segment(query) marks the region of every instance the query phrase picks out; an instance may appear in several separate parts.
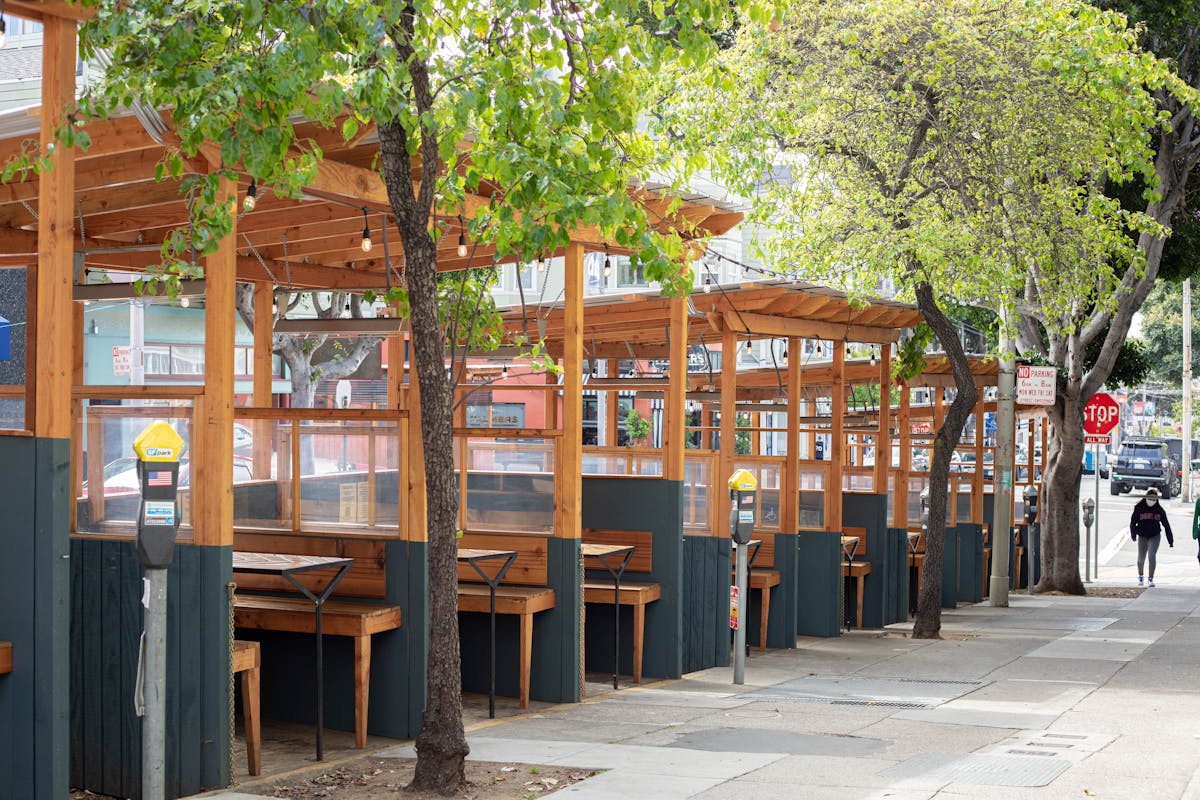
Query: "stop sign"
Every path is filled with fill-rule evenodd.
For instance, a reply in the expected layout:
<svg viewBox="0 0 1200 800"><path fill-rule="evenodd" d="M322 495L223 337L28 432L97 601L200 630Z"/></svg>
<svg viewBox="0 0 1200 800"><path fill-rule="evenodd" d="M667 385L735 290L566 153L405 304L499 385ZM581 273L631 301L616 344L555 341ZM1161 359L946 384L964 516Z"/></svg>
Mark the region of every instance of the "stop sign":
<svg viewBox="0 0 1200 800"><path fill-rule="evenodd" d="M1099 435L1108 434L1117 426L1119 419L1119 407L1109 394L1103 393L1097 393L1089 400L1084 409L1084 429L1086 433Z"/></svg>

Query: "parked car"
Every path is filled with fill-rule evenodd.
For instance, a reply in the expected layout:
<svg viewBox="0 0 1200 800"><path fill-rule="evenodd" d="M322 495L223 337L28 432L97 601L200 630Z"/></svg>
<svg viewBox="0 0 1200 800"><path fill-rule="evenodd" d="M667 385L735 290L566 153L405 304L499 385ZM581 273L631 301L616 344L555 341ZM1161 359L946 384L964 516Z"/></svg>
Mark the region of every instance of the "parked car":
<svg viewBox="0 0 1200 800"><path fill-rule="evenodd" d="M960 454L956 453L959 457L957 470L952 466L952 471L957 471L963 473L971 474L975 473L976 455L974 452L966 452ZM985 481L989 481L993 480L994 474L994 454L990 452L985 452L983 462L983 477Z"/></svg>
<svg viewBox="0 0 1200 800"><path fill-rule="evenodd" d="M1099 471L1101 479L1108 479L1110 475L1109 460L1107 450L1100 449L1099 454ZM1092 449L1085 448L1083 459L1083 474L1092 474L1094 471L1093 465L1094 453Z"/></svg>
<svg viewBox="0 0 1200 800"><path fill-rule="evenodd" d="M1149 438L1130 438L1123 443L1111 467L1110 495L1118 495L1133 489L1145 490L1152 487L1157 489L1165 500L1174 496L1181 490L1181 470L1171 455L1166 440Z"/></svg>

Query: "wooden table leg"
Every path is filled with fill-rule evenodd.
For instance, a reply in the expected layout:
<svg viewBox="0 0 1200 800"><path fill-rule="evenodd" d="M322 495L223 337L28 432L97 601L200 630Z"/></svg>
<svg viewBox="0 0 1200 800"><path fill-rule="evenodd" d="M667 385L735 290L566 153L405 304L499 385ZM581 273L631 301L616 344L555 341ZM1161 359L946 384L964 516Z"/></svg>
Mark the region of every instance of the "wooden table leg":
<svg viewBox="0 0 1200 800"><path fill-rule="evenodd" d="M245 730L245 742L249 774L253 776L261 775L261 727L260 704L260 667L257 657L258 651L255 645L255 665L239 673L242 698L242 706Z"/></svg>
<svg viewBox="0 0 1200 800"><path fill-rule="evenodd" d="M761 612L760 635L760 651L765 651L767 634L770 603L771 587L765 585L761 590Z"/></svg>
<svg viewBox="0 0 1200 800"><path fill-rule="evenodd" d="M523 710L529 706L533 618L533 614L520 614L520 671L519 682L520 706Z"/></svg>
<svg viewBox="0 0 1200 800"><path fill-rule="evenodd" d="M633 609L633 679L635 683L641 683L643 652L646 604L634 604Z"/></svg>
<svg viewBox="0 0 1200 800"><path fill-rule="evenodd" d="M354 637L355 711L355 746L359 749L365 749L367 736L371 650L371 639L369 635Z"/></svg>

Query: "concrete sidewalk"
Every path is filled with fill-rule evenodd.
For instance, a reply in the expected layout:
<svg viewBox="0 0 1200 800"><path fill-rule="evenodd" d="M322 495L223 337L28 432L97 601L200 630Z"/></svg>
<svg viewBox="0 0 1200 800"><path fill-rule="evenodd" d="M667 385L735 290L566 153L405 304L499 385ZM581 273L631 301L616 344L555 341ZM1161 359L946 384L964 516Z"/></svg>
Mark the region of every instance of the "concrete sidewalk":
<svg viewBox="0 0 1200 800"><path fill-rule="evenodd" d="M715 669L644 687L632 687L576 705L559 706L481 727L470 735L473 759L566 765L606 771L555 794L583 798L799 798L925 800L929 798L1200 798L1200 611L1200 573L1190 537L1160 561L1158 586L1134 598L1011 595L1010 607L966 606L943 614L943 641L912 640L903 626L847 634L837 639L800 639L796 650L751 653L744 686L732 686L730 669ZM1134 587L1136 571L1107 575L1104 586ZM401 746L377 754L412 757L412 747Z"/></svg>
<svg viewBox="0 0 1200 800"><path fill-rule="evenodd" d="M901 625L883 632L854 632L833 640L802 639L797 650L751 655L743 688L731 685L729 669L714 669L654 687L629 689L579 705L560 707L481 730L471 736L472 759L530 761L608 770L559 794L583 798L892 798L899 800L938 798L1200 798L1200 779L1193 779L1200 761L1200 613L1200 572L1192 561L1190 579L1160 566L1160 585L1135 599L1012 595L1010 607L968 606L944 613L944 641L906 639ZM411 755L411 748L395 748L390 755Z"/></svg>

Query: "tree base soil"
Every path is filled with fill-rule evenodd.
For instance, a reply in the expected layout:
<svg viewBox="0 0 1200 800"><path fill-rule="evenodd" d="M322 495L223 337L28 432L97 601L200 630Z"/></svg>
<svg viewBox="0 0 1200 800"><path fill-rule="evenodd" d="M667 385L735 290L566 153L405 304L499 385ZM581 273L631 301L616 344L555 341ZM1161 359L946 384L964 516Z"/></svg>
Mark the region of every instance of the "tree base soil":
<svg viewBox="0 0 1200 800"><path fill-rule="evenodd" d="M532 800L592 776L594 771L554 766L472 761L466 761L467 785L452 795L411 791L405 788L411 781L416 760L367 755L333 767L315 768L302 776L294 774L259 785L238 787L237 791L269 797L293 800L394 800L443 800L446 796L465 800Z"/></svg>

